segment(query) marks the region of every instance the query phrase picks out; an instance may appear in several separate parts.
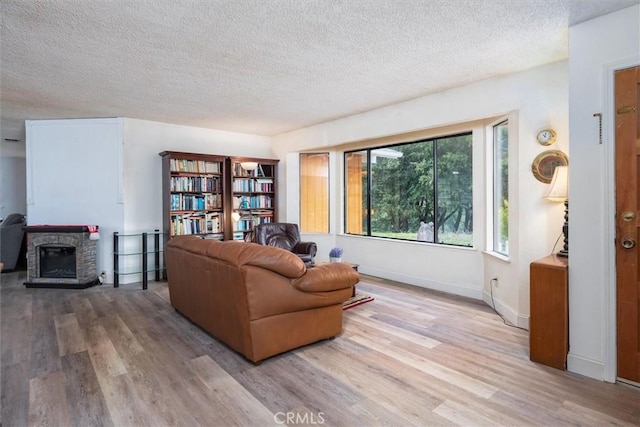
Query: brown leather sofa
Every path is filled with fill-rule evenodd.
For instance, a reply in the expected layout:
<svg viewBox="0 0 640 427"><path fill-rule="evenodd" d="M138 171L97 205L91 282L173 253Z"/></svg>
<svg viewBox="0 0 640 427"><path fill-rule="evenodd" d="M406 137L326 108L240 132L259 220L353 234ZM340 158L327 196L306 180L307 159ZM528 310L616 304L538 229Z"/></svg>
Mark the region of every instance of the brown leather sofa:
<svg viewBox="0 0 640 427"><path fill-rule="evenodd" d="M353 287L359 280L358 273L346 264L336 263L319 265L308 269L300 258L291 252L279 248L235 241L220 241L192 236L179 236L171 239L166 246L165 254L171 304L179 312L209 333L254 362L320 340L334 337L341 333L343 316L342 303L351 296Z"/></svg>

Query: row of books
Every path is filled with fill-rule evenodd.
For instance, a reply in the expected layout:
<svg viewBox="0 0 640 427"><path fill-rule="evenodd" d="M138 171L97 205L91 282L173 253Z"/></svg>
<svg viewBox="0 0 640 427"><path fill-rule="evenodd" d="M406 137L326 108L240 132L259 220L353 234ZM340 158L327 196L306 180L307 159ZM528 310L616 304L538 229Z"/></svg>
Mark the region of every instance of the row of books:
<svg viewBox="0 0 640 427"><path fill-rule="evenodd" d="M236 177L260 177L273 176L272 173L266 175L262 165L258 163L258 167L254 170L250 170L248 171L241 167L241 163L234 163L233 170L233 175ZM271 172L270 168L273 166L268 166L268 171Z"/></svg>
<svg viewBox="0 0 640 427"><path fill-rule="evenodd" d="M256 196L241 196L233 198L233 209L245 209L268 208L273 208L273 197L266 195L258 195Z"/></svg>
<svg viewBox="0 0 640 427"><path fill-rule="evenodd" d="M198 192L221 192L220 177L196 176L181 176L183 177L177 176L175 177L171 177L170 182L170 190L173 191Z"/></svg>
<svg viewBox="0 0 640 427"><path fill-rule="evenodd" d="M203 214L195 215L176 215L171 217L171 231L172 235L207 234L214 233L222 233L222 229L223 223L221 214Z"/></svg>
<svg viewBox="0 0 640 427"><path fill-rule="evenodd" d="M175 194L171 194L171 202L170 211L197 210L212 210L221 209L221 204L222 198L220 194L213 194L191 195L179 193Z"/></svg>
<svg viewBox="0 0 640 427"><path fill-rule="evenodd" d="M246 218L242 218L236 222L235 226L235 230L244 231L248 231L253 230L253 229L256 224L256 219L248 217L244 217Z"/></svg>
<svg viewBox="0 0 640 427"><path fill-rule="evenodd" d="M252 230L256 225L273 222L273 212L259 212L256 214L246 215L241 217L235 224L234 229L240 231L248 231Z"/></svg>
<svg viewBox="0 0 640 427"><path fill-rule="evenodd" d="M181 172L204 173L221 173L221 162L210 162L202 160L173 159L170 159L170 170L174 172Z"/></svg>
<svg viewBox="0 0 640 427"><path fill-rule="evenodd" d="M251 179L244 179L235 179L233 182L233 191L238 192L273 192L273 181L271 178Z"/></svg>

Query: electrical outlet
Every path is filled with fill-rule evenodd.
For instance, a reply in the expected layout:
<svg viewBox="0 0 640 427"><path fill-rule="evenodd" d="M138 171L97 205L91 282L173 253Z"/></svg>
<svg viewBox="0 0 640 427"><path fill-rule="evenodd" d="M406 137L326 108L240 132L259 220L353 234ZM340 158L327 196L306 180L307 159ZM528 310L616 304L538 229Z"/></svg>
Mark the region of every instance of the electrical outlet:
<svg viewBox="0 0 640 427"><path fill-rule="evenodd" d="M498 277L494 277L491 281L493 282L496 288L500 287L499 286L499 282Z"/></svg>

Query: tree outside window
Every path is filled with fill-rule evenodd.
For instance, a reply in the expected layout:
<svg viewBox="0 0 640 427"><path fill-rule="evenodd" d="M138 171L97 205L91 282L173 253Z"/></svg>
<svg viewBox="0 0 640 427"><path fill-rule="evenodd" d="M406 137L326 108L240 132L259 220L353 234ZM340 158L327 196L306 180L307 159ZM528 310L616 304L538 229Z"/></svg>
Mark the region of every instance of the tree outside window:
<svg viewBox="0 0 640 427"><path fill-rule="evenodd" d="M472 136L470 132L461 134L345 153L346 211L346 233L353 234L463 246L472 246L473 209L472 204Z"/></svg>
<svg viewBox="0 0 640 427"><path fill-rule="evenodd" d="M503 121L493 127L493 190L493 251L503 255L508 256L509 252L509 209L508 186L508 121Z"/></svg>

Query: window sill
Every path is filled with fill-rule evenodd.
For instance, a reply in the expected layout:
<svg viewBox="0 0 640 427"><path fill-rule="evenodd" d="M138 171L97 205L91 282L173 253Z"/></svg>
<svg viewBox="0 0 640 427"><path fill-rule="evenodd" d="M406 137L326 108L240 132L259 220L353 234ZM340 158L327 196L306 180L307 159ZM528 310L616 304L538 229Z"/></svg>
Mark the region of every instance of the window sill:
<svg viewBox="0 0 640 427"><path fill-rule="evenodd" d="M491 251L483 251L482 250L483 254L490 256L499 260L506 263L510 263L510 259L509 257L499 253Z"/></svg>
<svg viewBox="0 0 640 427"><path fill-rule="evenodd" d="M474 252L478 252L476 248L472 246L460 246L449 244L443 244L423 241L399 239L387 237L357 235L353 234L336 234L337 237L351 239L357 239L376 240L380 242L386 242L392 244L396 244L417 245L421 247L427 247Z"/></svg>

